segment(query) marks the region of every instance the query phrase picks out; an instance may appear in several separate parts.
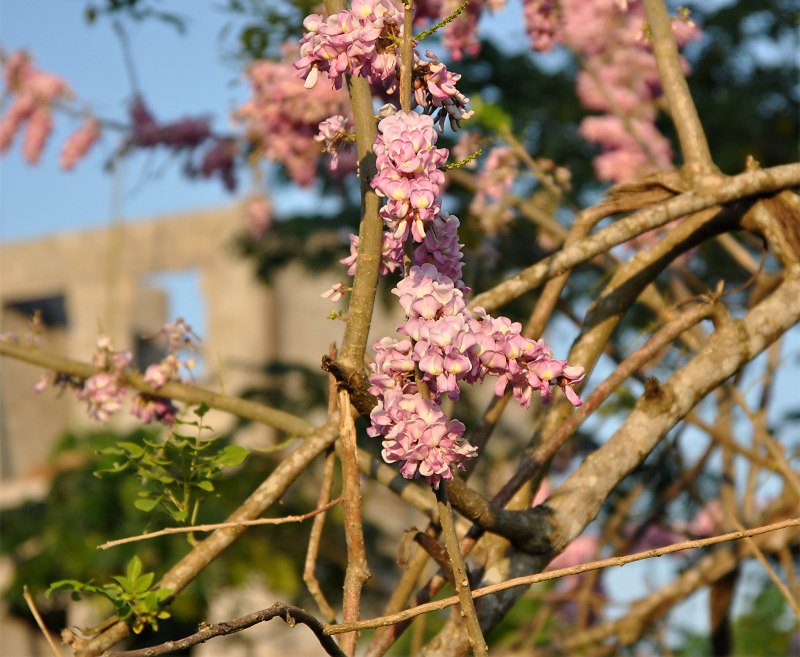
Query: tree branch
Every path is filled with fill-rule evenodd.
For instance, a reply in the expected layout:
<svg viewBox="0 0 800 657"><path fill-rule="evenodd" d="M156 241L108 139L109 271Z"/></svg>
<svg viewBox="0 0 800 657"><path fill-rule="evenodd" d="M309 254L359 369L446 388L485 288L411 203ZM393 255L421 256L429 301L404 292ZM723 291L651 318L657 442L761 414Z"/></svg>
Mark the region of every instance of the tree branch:
<svg viewBox="0 0 800 657"><path fill-rule="evenodd" d="M585 239L565 247L557 253L542 260L493 288L474 297L469 308L480 306L491 312L537 287L543 282L635 236L663 225L679 217L757 194L767 194L800 185L800 164L789 164L766 169L744 173L719 180L669 199L621 220Z"/></svg>
<svg viewBox="0 0 800 657"><path fill-rule="evenodd" d="M303 419L281 410L268 407L258 403L214 392L192 385L180 383L167 383L157 389L145 382L144 378L140 373L130 372L123 372L124 381L133 389L146 394L180 401L190 404L206 403L209 407L228 412L236 416L265 424L295 436L308 437L316 430L315 426ZM85 379L100 373L100 370L85 362L70 359L35 348L0 340L0 355L7 356L52 370L67 375Z"/></svg>
<svg viewBox="0 0 800 657"><path fill-rule="evenodd" d="M383 222L378 213L380 202L378 196L370 187L370 181L377 172L373 146L377 133L369 84L365 78L348 76L347 81L355 123L361 194L361 219L359 229L359 246L356 271L347 314L347 319L339 361L341 365L348 373L348 378L364 379L363 370L363 358L366 350L377 285L383 238ZM346 8L344 0L325 0L326 10L332 15Z"/></svg>
<svg viewBox="0 0 800 657"><path fill-rule="evenodd" d="M514 588L527 587L532 584L609 567L617 566L690 549L694 549L759 535L784 529L800 526L800 518L794 518L743 531L737 531L703 539L685 541L659 548L635 553L630 555L600 560L565 568L510 579L497 584L479 588L472 591L472 598L477 599ZM332 635L369 629L391 625L429 612L447 608L459 603L459 596L452 596L437 601L424 604L398 613L345 625L341 624L325 625L322 631L327 635Z"/></svg>
<svg viewBox="0 0 800 657"><path fill-rule="evenodd" d="M663 90L668 103L672 120L678 134L682 154L686 165L692 174L710 173L716 170L702 125L691 95L681 61L671 24L671 20L663 0L642 0L653 40L653 49Z"/></svg>
<svg viewBox="0 0 800 657"><path fill-rule="evenodd" d="M179 640L169 641L156 646L135 650L113 653L117 657L151 657L178 652L202 643L219 636L224 636L239 632L260 623L279 617L293 628L298 622L304 624L310 628L319 641L326 654L332 657L346 657L334 640L325 634L323 626L317 619L301 608L286 605L277 602L270 607L233 620L219 623L204 627L194 634Z"/></svg>

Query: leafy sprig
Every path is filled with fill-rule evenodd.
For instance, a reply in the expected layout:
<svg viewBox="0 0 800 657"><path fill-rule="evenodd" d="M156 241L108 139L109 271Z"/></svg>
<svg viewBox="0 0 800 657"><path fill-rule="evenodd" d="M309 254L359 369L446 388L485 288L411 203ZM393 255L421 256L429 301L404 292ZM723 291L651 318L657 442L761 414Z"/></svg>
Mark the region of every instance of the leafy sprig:
<svg viewBox="0 0 800 657"><path fill-rule="evenodd" d="M84 583L78 580L60 580L51 584L46 593L47 597L59 591L71 591L74 599L79 600L82 593L97 594L105 597L112 603L119 619L128 623L134 633L139 634L146 626L150 626L154 631L158 631L158 620L169 618L171 613L162 608L164 603L172 594L172 590L165 588L152 589L154 578L154 572L142 573L142 564L138 556L134 556L128 564L126 574L112 577L116 581L98 586L88 582Z"/></svg>
<svg viewBox="0 0 800 657"><path fill-rule="evenodd" d="M94 472L97 477L130 471L146 485L133 505L138 509L148 513L160 508L176 522L182 524L195 524L201 500L215 491L213 480L217 478L224 468L237 466L243 462L249 453L242 446L228 445L220 449L217 445L218 438L201 438L202 431L212 429L201 422L210 408L203 403L194 412L198 419L192 420L175 420L182 427L195 427L197 436L187 435L178 430L174 431L163 441L145 438L141 444L124 441L100 451L100 453L122 457L112 467Z"/></svg>

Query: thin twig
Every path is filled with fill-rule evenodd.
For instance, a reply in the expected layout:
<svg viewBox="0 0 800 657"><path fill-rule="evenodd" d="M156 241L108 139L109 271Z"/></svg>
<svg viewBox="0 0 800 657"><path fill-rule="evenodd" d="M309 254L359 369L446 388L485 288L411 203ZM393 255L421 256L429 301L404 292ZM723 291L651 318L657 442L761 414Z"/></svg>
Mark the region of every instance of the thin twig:
<svg viewBox="0 0 800 657"><path fill-rule="evenodd" d="M435 491L446 549L450 560L455 587L463 621L466 627L470 643L475 657L485 657L489 652L481 630L470 588L469 581L454 525L451 507L448 500L446 486L440 485Z"/></svg>
<svg viewBox="0 0 800 657"><path fill-rule="evenodd" d="M636 553L622 557L616 557L532 575L515 578L493 585L473 590L472 597L477 598L520 586L528 586L535 583L613 566L623 566L629 563L690 549L694 549L759 535L792 527L800 526L800 517L742 531L737 531L703 539L683 541L660 548ZM425 604L394 614L347 625L326 625L323 630L325 634L333 635L348 632L352 632L389 625L426 613L446 608L459 603L459 596L453 596L441 600Z"/></svg>
<svg viewBox="0 0 800 657"><path fill-rule="evenodd" d="M277 602L270 607L233 620L227 621L204 627L194 634L179 640L168 641L159 645L141 649L114 653L115 657L153 657L185 650L189 647L203 643L214 637L228 635L241 631L259 623L279 617L285 621L290 627L294 627L298 622L307 625L318 639L325 652L332 657L346 657L335 641L324 633L324 627L320 621L301 608L286 605Z"/></svg>
<svg viewBox="0 0 800 657"><path fill-rule="evenodd" d="M303 577L308 589L325 618L330 622L335 622L336 614L332 607L328 602L315 575L315 566L318 554L326 514L324 512L315 516L309 540L304 568ZM322 504L329 497L333 481L335 454L332 450L326 457L318 505Z"/></svg>
<svg viewBox="0 0 800 657"><path fill-rule="evenodd" d="M205 524L183 527L170 527L158 531L111 541L98 545L97 549L103 550L121 545L155 538L160 536L194 532L205 532L234 527L244 527L266 525L275 525L293 522L300 522L325 512L342 501L342 496L328 503L305 514L280 517L276 518L264 518L234 522L229 522Z"/></svg>
<svg viewBox="0 0 800 657"><path fill-rule="evenodd" d="M680 57L671 24L670 18L663 0L642 0L653 41L653 49L664 94L668 102L672 120L677 132L684 161L696 173L708 172L714 169L713 163L705 133L696 108L693 102Z"/></svg>
<svg viewBox="0 0 800 657"><path fill-rule="evenodd" d="M255 421L271 426L296 436L307 437L313 434L317 429L313 424L292 414L251 401L213 392L200 387L182 383L167 383L157 389L145 382L143 375L136 372L123 372L122 377L131 388L149 395L167 398L191 404L206 403L209 407L228 412L238 417ZM88 363L66 358L51 352L6 341L0 339L0 356L7 356L64 374L82 379L88 378L102 372Z"/></svg>
<svg viewBox="0 0 800 657"><path fill-rule="evenodd" d="M592 235L569 246L529 267L495 287L474 297L469 308L480 306L491 312L528 292L541 284L633 237L663 225L679 217L758 194L767 194L800 185L800 164L794 163L745 173L721 179L716 178L708 184L663 201L616 222Z"/></svg>
<svg viewBox="0 0 800 657"><path fill-rule="evenodd" d="M356 622L360 614L361 589L364 583L371 576L368 567L362 526L360 476L358 465L355 424L351 414L349 393L343 387L339 389L340 432L342 447L342 472L344 500L345 527L347 548L347 565L344 584L343 601L343 623ZM353 633L342 641L342 649L350 657L355 654L357 633Z"/></svg>
<svg viewBox="0 0 800 657"><path fill-rule="evenodd" d="M326 513L321 513L314 518L308 544L303 574L303 578L309 591L328 622L336 622L336 614L323 592L315 573L318 554ZM326 456L317 507L321 507L329 500L333 483L336 456L333 448L329 448ZM338 387L334 375L328 374L328 413L330 417L336 413L338 404ZM337 353L336 343L334 342L330 345L329 354L331 361L335 360Z"/></svg>
<svg viewBox="0 0 800 657"><path fill-rule="evenodd" d="M28 589L27 585L24 585L23 590L23 597L31 612L37 624L53 652L56 657L62 657L58 647L46 627L42 618Z"/></svg>
<svg viewBox="0 0 800 657"><path fill-rule="evenodd" d="M800 622L800 607L785 584L783 583L769 563L761 550L752 538L747 535L744 539L746 543L754 552L758 560L762 563L770 578L791 607ZM732 513L727 513L729 518L739 531L743 530L742 525Z"/></svg>

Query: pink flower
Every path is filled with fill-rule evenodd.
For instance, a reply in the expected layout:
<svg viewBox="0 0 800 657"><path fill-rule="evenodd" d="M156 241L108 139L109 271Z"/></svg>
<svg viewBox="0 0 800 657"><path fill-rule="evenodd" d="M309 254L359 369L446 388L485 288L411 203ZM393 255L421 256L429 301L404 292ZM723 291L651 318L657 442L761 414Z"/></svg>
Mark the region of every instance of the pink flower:
<svg viewBox="0 0 800 657"><path fill-rule="evenodd" d="M427 483L437 488L442 480L453 479L452 467L463 469L463 462L475 456L478 450L463 438L464 425L456 420L449 420L433 402L418 395L396 395L391 399L402 403L393 406L396 410L387 413L380 404L374 408L371 415L373 419L371 435L384 435L382 455L387 463L399 462L402 476L408 479L423 477Z"/></svg>
<svg viewBox="0 0 800 657"><path fill-rule="evenodd" d="M343 283L340 282L335 284L325 292L321 294L321 297L325 299L329 299L333 302L339 301L343 296L345 291L345 287Z"/></svg>
<svg viewBox="0 0 800 657"><path fill-rule="evenodd" d="M49 108L44 105L40 105L32 113L29 120L23 143L23 156L28 163L32 165L37 164L49 136L53 128L53 122L52 115Z"/></svg>
<svg viewBox="0 0 800 657"><path fill-rule="evenodd" d="M170 426L175 423L175 417L177 413L177 409L170 399L141 393L135 396L131 410L131 414L137 417L145 423L150 423L154 421Z"/></svg>
<svg viewBox="0 0 800 657"><path fill-rule="evenodd" d="M64 144L61 154L60 165L65 170L71 170L79 160L85 156L93 144L96 142L100 135L100 126L97 120L90 116L81 127L74 133L70 137Z"/></svg>
<svg viewBox="0 0 800 657"><path fill-rule="evenodd" d="M88 415L101 422L107 422L110 417L120 409L125 395L125 389L116 375L108 373L101 373L88 378L84 383L83 387L78 393L78 398L86 402Z"/></svg>
<svg viewBox="0 0 800 657"><path fill-rule="evenodd" d="M273 216L272 218L271 206L267 198L260 196L254 196L248 200L246 208L245 224L249 234L255 240L261 240L269 230L272 224Z"/></svg>
<svg viewBox="0 0 800 657"><path fill-rule="evenodd" d="M526 31L530 38L531 50L543 52L550 52L554 43L563 41L563 16L560 4L554 0L523 0L523 14Z"/></svg>
<svg viewBox="0 0 800 657"><path fill-rule="evenodd" d="M389 233L383 232L383 238L381 260L379 272L382 275L393 272L402 265L403 253L403 247L402 242ZM359 238L356 234L350 234L350 243L351 255L346 258L340 260L339 262L348 266L348 275L356 275Z"/></svg>

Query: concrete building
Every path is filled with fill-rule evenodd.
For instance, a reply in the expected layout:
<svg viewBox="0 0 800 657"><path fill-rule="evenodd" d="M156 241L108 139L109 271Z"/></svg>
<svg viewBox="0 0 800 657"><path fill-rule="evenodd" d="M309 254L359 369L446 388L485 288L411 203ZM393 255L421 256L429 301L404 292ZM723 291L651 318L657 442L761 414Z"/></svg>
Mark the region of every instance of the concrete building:
<svg viewBox="0 0 800 657"><path fill-rule="evenodd" d="M115 224L105 228L59 235L0 246L0 333L12 331L21 336L30 330L33 313L40 310L44 325L40 335L40 348L82 361L90 361L99 331L111 336L116 348L130 349L141 368L154 359L153 344L142 337L156 334L164 323L175 319L163 280L178 274L191 281L198 297L191 302L202 310L202 327L195 327L202 339L198 356L203 365L197 384L232 395L265 382L264 365L277 358L317 369L332 340L340 340L344 324L327 319L333 304L319 295L334 282L347 279L343 268L314 278L299 266L289 266L276 273L269 287L255 278L253 263L240 257L233 243L244 227L244 207L235 206ZM27 500L45 498L54 470L48 459L55 441L65 428L88 428L96 424L87 417L83 403L70 394L57 395L52 389L36 395L32 388L42 375L42 369L8 358L0 358L0 509L15 507ZM0 610L3 638L0 644L0 657L21 657L48 652L24 623L11 620ZM245 638L244 654L270 654L271 636L286 641L280 628L265 627ZM247 446L266 446L275 439L274 431L262 426L252 426L236 438ZM379 303L373 329L374 339L393 333L397 320L382 314ZM216 431L226 431L235 418L214 411L204 418ZM139 423L124 410L112 419L111 426L128 430ZM296 656L319 654L314 640L297 644ZM0 590L9 582L10 564L0 561ZM256 597L274 600L266 590ZM403 522L402 514L393 515L393 523ZM262 652L249 652L260 641ZM230 604L242 598L238 593L230 598Z"/></svg>

